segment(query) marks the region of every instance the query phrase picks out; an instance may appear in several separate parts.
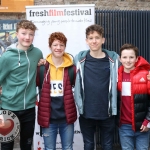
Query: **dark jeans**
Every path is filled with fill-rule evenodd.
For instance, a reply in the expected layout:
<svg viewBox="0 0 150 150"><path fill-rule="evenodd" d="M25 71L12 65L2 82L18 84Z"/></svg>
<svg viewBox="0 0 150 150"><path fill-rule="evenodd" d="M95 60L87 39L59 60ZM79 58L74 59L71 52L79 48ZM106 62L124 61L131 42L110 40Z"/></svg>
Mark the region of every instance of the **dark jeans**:
<svg viewBox="0 0 150 150"><path fill-rule="evenodd" d="M94 137L96 129L96 127L98 127L100 128L101 136L101 143L103 150L112 150L113 148L113 136L115 125L115 118L113 117L111 117L105 120L101 120L87 119L82 116L80 116L79 119L80 126L83 137L84 145L84 150L94 150Z"/></svg>
<svg viewBox="0 0 150 150"><path fill-rule="evenodd" d="M18 118L20 122L20 146L21 150L31 150L32 143L33 139L34 130L35 122L35 108L30 108L32 109L28 109L20 111L12 111ZM1 143L1 150L13 150L14 142L13 140L12 142L6 143Z"/></svg>

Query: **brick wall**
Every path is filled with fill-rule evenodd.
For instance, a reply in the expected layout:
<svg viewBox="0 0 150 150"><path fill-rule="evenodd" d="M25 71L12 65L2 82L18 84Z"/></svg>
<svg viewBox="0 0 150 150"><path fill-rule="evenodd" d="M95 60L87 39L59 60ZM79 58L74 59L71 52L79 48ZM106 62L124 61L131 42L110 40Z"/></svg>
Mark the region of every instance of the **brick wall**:
<svg viewBox="0 0 150 150"><path fill-rule="evenodd" d="M34 4L37 5L59 5L66 4L64 5L75 4L95 4L96 8L100 9L104 9L125 10L150 10L150 0L34 0ZM10 13L0 13L0 19L25 19L26 16L25 13L20 13L16 14Z"/></svg>

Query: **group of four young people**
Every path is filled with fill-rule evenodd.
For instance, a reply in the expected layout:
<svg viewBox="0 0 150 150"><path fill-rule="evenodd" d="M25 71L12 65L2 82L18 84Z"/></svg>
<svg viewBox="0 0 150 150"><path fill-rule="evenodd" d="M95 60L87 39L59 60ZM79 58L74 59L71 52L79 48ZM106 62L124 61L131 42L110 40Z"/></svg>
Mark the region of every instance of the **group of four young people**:
<svg viewBox="0 0 150 150"><path fill-rule="evenodd" d="M0 58L0 84L2 87L1 97L2 105L2 109L6 109L14 112L19 119L21 127L20 134L20 144L21 150L30 150L31 148L34 129L35 117L36 85L39 86L40 82L40 73L38 65L45 63L44 78L40 95L40 99L38 107L38 122L42 129L42 134L44 141L45 150L56 150L56 137L59 130L63 150L73 150L74 123L77 118L76 103L80 116L79 121L84 143L84 150L94 150L94 135L97 127L99 127L101 132L101 145L104 150L113 150L113 133L114 133L116 114L118 122L120 138L122 149L134 149L135 144L134 140L136 137L136 149L148 149L149 138L147 125L150 119L150 103L149 99L150 89L150 83L148 82L150 65L144 58L138 56L138 48L130 44L124 44L120 50L120 58L116 52L102 49L102 45L105 41L104 34L104 29L99 25L92 25L86 28L86 42L91 49L79 52L80 53L75 56L74 61L71 55L65 52L67 41L66 36L60 32L55 32L50 35L48 42L51 52L46 58L46 62L42 58L42 52L32 44L34 37L36 26L31 22L27 20L23 20L18 23L16 33L18 40L18 42L8 47L6 52ZM1 150L13 150L14 141L9 143L1 143ZM74 73L74 82L70 82L69 67L73 67ZM74 96L71 87L75 85ZM119 68L120 62L123 63Z"/></svg>

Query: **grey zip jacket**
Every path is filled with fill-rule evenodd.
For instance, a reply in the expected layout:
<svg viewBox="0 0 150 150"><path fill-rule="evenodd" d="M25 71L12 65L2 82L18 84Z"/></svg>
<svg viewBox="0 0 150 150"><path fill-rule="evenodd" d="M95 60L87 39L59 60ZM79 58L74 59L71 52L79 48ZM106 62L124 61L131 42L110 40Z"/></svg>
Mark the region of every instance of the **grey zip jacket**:
<svg viewBox="0 0 150 150"><path fill-rule="evenodd" d="M118 59L119 57L117 53L113 51L109 51L104 49L102 49L102 51L108 54L110 65L110 74L109 91L108 95L109 103L108 114L109 116L113 115L117 115L117 89L118 71L118 66L120 63ZM79 114L83 114L84 110L83 111L84 105L84 101L85 97L84 92L84 66L87 53L91 50L80 51L75 57L74 63L75 63L77 70L76 78L75 87L74 91L75 101L78 107Z"/></svg>

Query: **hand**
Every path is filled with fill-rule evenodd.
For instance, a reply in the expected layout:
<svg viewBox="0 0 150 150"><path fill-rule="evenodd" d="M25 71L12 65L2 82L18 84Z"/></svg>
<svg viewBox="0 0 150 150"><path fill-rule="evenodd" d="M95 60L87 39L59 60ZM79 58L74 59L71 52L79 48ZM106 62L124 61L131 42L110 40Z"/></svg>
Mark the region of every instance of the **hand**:
<svg viewBox="0 0 150 150"><path fill-rule="evenodd" d="M150 129L148 128L147 127L147 126L142 125L140 129L140 132L146 132Z"/></svg>
<svg viewBox="0 0 150 150"><path fill-rule="evenodd" d="M147 80L150 80L150 70L149 73L147 76Z"/></svg>
<svg viewBox="0 0 150 150"><path fill-rule="evenodd" d="M45 65L46 64L46 60L44 59L40 59L38 63L38 66Z"/></svg>

